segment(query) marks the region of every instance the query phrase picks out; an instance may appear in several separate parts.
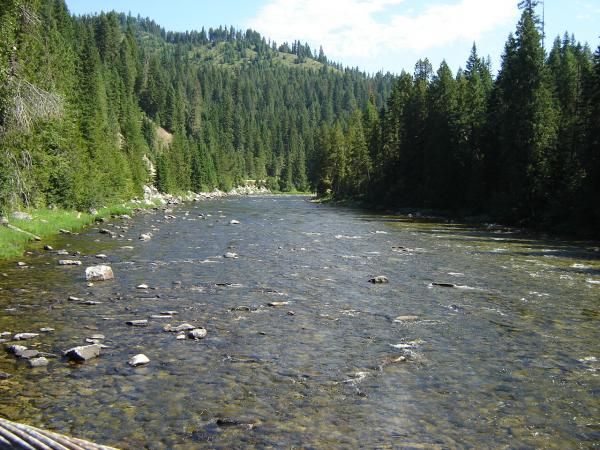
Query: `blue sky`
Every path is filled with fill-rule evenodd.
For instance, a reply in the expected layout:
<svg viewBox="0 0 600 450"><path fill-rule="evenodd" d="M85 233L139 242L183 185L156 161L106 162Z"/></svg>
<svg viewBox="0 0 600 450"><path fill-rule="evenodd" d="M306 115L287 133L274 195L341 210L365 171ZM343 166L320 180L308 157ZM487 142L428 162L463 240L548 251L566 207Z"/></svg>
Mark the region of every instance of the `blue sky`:
<svg viewBox="0 0 600 450"><path fill-rule="evenodd" d="M371 72L380 70L398 73L404 69L412 73L416 59L428 57L436 69L444 58L455 72L466 61L473 41L477 43L480 55L491 56L494 70L498 69L499 59L508 34L514 30L519 14L516 0L217 0L66 0L71 12L77 14L92 14L97 12L115 10L151 18L168 30L181 31L226 25L241 29L252 28L278 43L299 39L317 49L321 44L330 59ZM588 43L594 51L600 43L600 2L596 0L546 0L545 11L547 46L551 45L554 37L567 31L574 34L577 40Z"/></svg>

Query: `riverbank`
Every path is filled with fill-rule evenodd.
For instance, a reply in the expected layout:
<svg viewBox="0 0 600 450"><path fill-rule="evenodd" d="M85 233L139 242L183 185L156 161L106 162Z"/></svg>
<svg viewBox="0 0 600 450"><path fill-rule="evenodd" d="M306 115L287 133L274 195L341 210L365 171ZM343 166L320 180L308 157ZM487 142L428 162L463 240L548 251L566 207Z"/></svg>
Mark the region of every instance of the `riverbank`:
<svg viewBox="0 0 600 450"><path fill-rule="evenodd" d="M144 198L131 200L126 202L107 206L99 209L91 209L86 212L53 208L29 209L13 212L6 217L2 217L0 223L0 260L19 258L27 249L38 245L43 247L45 239L60 233L66 234L79 232L94 223L105 221L112 217L130 216L145 210L194 201L203 201L230 196L253 195L267 194L271 192L262 187L246 186L237 187L228 192L217 190L210 192L198 193L190 192L180 195L176 195L161 193L152 186L144 186Z"/></svg>

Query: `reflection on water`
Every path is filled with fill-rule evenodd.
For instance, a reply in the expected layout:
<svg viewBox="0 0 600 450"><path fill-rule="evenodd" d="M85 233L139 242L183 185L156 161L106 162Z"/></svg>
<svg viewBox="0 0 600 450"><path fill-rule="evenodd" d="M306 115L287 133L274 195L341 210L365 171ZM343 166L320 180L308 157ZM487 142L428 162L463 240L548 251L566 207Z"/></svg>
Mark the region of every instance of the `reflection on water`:
<svg viewBox="0 0 600 450"><path fill-rule="evenodd" d="M12 376L0 381L0 416L124 448L224 448L257 447L355 448L360 447L427 448L591 448L599 442L600 252L595 244L536 239L507 231L375 215L311 203L302 198L266 197L222 200L183 206L168 220L159 212L112 224L123 238L112 239L93 230L78 236L56 238L53 247L81 252L82 267L59 267L56 260L65 257L41 251L24 258L28 268L18 268L14 262L0 264L0 332L35 332L44 326L56 329L24 343L29 347L56 355L96 334L104 334L102 357L77 365L53 357L47 367L32 369L12 355L0 351L0 371ZM112 266L117 279L88 287L83 277L84 267L104 261ZM162 326L185 322L207 328L208 334L204 340L178 340ZM150 365L134 368L127 365L128 358L142 352L151 359ZM127 327L126 320L149 319L148 327ZM385 274L389 284L369 284L369 278ZM138 234L151 231L154 237L148 242L137 241ZM177 311L173 318L157 318L166 311ZM238 258L222 258L226 252L236 253ZM96 259L98 253L109 255L107 260ZM135 289L144 282L149 289Z"/></svg>

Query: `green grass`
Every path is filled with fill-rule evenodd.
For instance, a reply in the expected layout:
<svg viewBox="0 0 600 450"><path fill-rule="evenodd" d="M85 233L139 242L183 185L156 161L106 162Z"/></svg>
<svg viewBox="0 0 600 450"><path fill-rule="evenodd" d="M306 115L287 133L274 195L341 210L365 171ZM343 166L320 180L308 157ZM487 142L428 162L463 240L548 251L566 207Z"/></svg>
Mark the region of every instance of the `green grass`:
<svg viewBox="0 0 600 450"><path fill-rule="evenodd" d="M135 208L152 208L154 204L150 205L128 202L121 204L117 204L99 209L96 216L83 212L55 209L33 209L24 211L32 216L33 220L20 220L9 218L10 224L42 238L58 234L63 229L73 232L81 230L92 224L97 217L106 218L115 215L132 214ZM34 238L5 227L0 227L0 259L11 259L20 257Z"/></svg>

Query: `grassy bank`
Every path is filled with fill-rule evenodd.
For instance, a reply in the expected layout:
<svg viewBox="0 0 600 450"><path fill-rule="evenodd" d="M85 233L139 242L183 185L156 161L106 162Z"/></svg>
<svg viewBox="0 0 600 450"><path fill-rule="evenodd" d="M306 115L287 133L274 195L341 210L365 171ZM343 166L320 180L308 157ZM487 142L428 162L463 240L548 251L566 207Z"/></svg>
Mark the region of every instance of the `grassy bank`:
<svg viewBox="0 0 600 450"><path fill-rule="evenodd" d="M58 234L62 230L73 232L81 230L95 222L99 218L107 218L114 215L131 214L137 209L151 208L155 206L142 203L127 202L102 208L94 215L83 212L55 209L37 209L23 210L33 218L29 220L20 220L9 217L10 224L22 230L37 236L43 239L50 236ZM0 225L0 259L10 259L20 257L34 239L32 236L17 231Z"/></svg>

